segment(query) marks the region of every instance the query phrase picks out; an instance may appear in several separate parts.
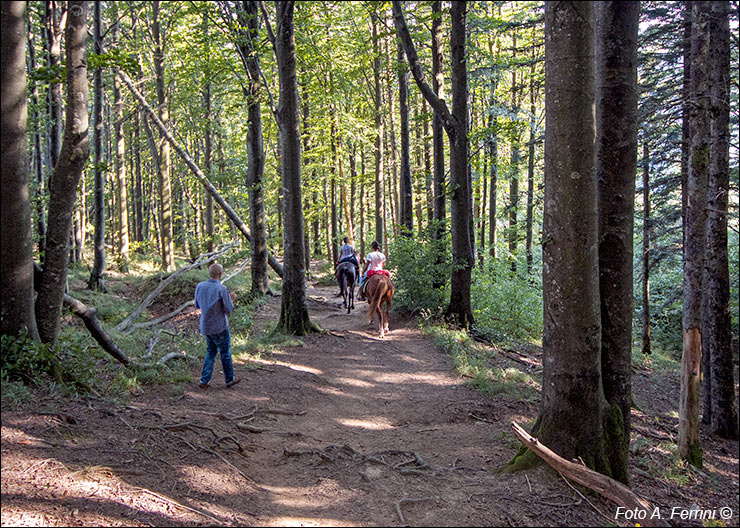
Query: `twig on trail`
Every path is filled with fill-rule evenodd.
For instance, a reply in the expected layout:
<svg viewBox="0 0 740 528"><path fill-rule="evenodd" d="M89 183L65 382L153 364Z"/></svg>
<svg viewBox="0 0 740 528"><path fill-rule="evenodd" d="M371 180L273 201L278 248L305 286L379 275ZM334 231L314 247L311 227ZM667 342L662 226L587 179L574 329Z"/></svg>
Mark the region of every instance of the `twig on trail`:
<svg viewBox="0 0 740 528"><path fill-rule="evenodd" d="M417 433L429 432L439 430L439 427L437 426L434 427L426 428L418 430Z"/></svg>
<svg viewBox="0 0 740 528"><path fill-rule="evenodd" d="M330 330L325 330L325 333L332 336L339 337L343 339L346 339L346 336L342 334L337 333Z"/></svg>
<svg viewBox="0 0 740 528"><path fill-rule="evenodd" d="M131 490L133 492L143 492L149 494L162 500L166 502L177 506L183 509L199 514L208 518L214 521L219 525L223 525L228 524L211 515L201 510L184 505L174 500L159 494L150 490L142 487Z"/></svg>
<svg viewBox="0 0 740 528"><path fill-rule="evenodd" d="M234 437L229 435L225 435L216 439L215 444L218 445L225 441L230 441L236 444L237 448L240 453L244 451L244 450L240 443Z"/></svg>
<svg viewBox="0 0 740 528"><path fill-rule="evenodd" d="M238 429L247 431L251 433L258 433L267 432L271 429L253 425L243 422L238 422L237 427Z"/></svg>
<svg viewBox="0 0 740 528"><path fill-rule="evenodd" d="M584 500L598 513L604 518L608 520L611 523L616 522L616 519L613 519L602 512L587 498L568 481L562 474L563 473L558 472L563 479L566 483L572 489Z"/></svg>
<svg viewBox="0 0 740 528"><path fill-rule="evenodd" d="M474 419L474 420L491 424L495 424L495 422L489 420L478 416L471 412L471 413L468 414L469 417Z"/></svg>
<svg viewBox="0 0 740 528"><path fill-rule="evenodd" d="M134 431L134 428L122 417L117 413L114 413L115 416L122 422L132 431Z"/></svg>
<svg viewBox="0 0 740 528"><path fill-rule="evenodd" d="M530 482L526 473L524 474L529 490L529 492L532 493L532 487Z"/></svg>
<svg viewBox="0 0 740 528"><path fill-rule="evenodd" d="M159 340L161 336L161 330L157 331L150 341L148 342L146 350L146 354L143 355L141 359L148 359L152 356L153 350Z"/></svg>
<svg viewBox="0 0 740 528"><path fill-rule="evenodd" d="M440 497L432 496L431 497L415 498L404 498L400 500L395 503L395 510L398 516L400 522L404 525L406 525L406 521L402 512L401 508L404 504L415 503L430 501L436 501Z"/></svg>

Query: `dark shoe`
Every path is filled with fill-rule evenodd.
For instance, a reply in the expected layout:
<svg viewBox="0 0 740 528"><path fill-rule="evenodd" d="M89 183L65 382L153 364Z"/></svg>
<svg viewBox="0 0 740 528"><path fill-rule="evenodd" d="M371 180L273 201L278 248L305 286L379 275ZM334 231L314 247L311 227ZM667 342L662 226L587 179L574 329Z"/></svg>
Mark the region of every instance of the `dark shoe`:
<svg viewBox="0 0 740 528"><path fill-rule="evenodd" d="M199 386L200 389L208 389L209 385L210 384L206 384L200 383Z"/></svg>
<svg viewBox="0 0 740 528"><path fill-rule="evenodd" d="M233 381L229 383L226 384L226 388L229 388L237 384L242 380L236 376Z"/></svg>

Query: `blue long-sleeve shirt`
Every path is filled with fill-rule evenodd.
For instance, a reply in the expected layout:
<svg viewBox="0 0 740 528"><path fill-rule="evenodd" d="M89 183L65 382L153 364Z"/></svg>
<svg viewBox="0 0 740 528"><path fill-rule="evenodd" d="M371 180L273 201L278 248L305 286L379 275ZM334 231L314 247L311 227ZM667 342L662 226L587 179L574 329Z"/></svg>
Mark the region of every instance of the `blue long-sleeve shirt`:
<svg viewBox="0 0 740 528"><path fill-rule="evenodd" d="M219 280L212 279L199 283L196 287L194 301L194 307L201 310L200 321L200 332L204 335L215 335L221 333L228 328L228 320L227 315L233 311L234 307L227 289Z"/></svg>

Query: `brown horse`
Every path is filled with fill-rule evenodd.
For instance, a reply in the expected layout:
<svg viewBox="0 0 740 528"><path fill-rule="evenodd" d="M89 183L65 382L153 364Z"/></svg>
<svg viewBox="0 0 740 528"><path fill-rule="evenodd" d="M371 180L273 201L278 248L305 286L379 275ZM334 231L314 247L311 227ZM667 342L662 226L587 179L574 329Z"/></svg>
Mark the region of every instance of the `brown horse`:
<svg viewBox="0 0 740 528"><path fill-rule="evenodd" d="M372 324L375 315L377 312L379 323L379 337L384 338L386 332L389 332L389 315L394 289L393 283L389 277L381 274L374 274L367 281L366 292L369 308L369 323ZM385 317L383 317L382 303L385 303Z"/></svg>

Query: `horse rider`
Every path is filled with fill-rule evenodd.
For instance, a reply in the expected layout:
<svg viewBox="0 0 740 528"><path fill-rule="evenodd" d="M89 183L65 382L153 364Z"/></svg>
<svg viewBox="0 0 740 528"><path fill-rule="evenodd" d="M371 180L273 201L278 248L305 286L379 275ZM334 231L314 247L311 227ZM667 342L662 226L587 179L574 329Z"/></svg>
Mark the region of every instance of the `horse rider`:
<svg viewBox="0 0 740 528"><path fill-rule="evenodd" d="M354 247L349 244L349 239L345 236L343 239L343 244L340 248L340 258L338 262L335 267L335 277L339 276L336 270L340 263L347 262L351 262L355 267L355 276L359 276L359 263L357 259L357 253Z"/></svg>
<svg viewBox="0 0 740 528"><path fill-rule="evenodd" d="M365 300L364 290L367 283L367 279L376 274L382 274L390 277L390 273L383 268L387 260L384 254L380 250L380 245L376 240L371 243L372 252L367 255L365 259L365 263L360 281L360 288L358 298L358 300Z"/></svg>

